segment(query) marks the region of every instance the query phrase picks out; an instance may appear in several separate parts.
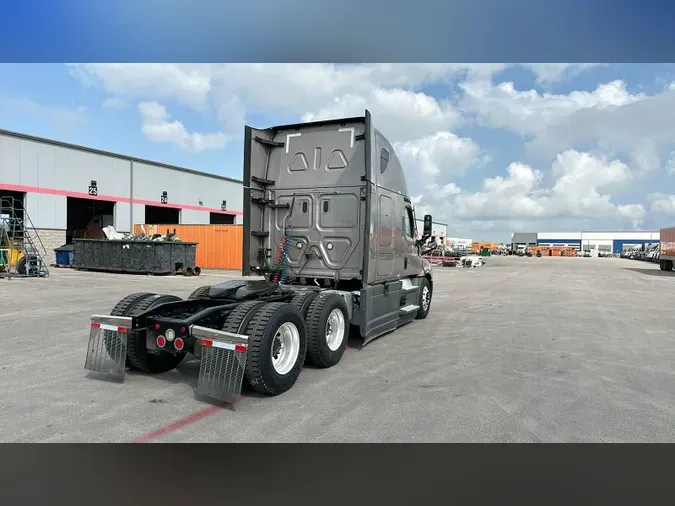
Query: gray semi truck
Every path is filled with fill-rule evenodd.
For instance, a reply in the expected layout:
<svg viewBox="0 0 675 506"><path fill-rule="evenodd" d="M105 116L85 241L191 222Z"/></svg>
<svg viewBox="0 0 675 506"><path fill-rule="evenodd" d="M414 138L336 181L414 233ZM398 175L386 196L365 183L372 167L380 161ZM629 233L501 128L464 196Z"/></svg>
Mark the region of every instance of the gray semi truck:
<svg viewBox="0 0 675 506"><path fill-rule="evenodd" d="M335 366L344 354L350 331L359 333L364 344L416 319L427 318L434 288L431 267L420 251L431 235L432 217L426 214L422 236L418 239L415 216L402 167L389 141L373 126L369 111L364 116L259 129L245 127L243 276L263 278L228 281L196 289L186 300L168 294L134 293L121 300L108 315L92 315L85 370L122 377L128 367L151 375L171 371L190 353L201 360L196 393L228 402L240 394L244 379L255 391L276 396L293 387L306 361L323 368Z"/></svg>

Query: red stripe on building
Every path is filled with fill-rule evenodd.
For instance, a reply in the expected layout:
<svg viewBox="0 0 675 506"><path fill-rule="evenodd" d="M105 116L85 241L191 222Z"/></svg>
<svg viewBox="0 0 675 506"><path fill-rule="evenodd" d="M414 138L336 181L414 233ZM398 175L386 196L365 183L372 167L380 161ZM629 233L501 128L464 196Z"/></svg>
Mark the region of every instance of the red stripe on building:
<svg viewBox="0 0 675 506"><path fill-rule="evenodd" d="M97 200L137 204L188 210L192 210L222 214L237 215L243 215L243 212L230 210L223 211L219 208L212 208L201 206L187 205L175 203L171 203L163 204L158 201L135 199L131 199L127 197L121 197L106 195L101 195L93 196L86 193L40 187L20 185L15 185L0 183L0 190L51 195Z"/></svg>

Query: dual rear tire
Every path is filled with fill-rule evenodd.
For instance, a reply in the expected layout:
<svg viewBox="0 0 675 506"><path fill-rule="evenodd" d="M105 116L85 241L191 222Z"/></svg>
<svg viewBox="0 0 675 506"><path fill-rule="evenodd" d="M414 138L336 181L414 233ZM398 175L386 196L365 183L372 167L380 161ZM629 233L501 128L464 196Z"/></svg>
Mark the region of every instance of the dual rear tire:
<svg viewBox="0 0 675 506"><path fill-rule="evenodd" d="M268 303L257 301L246 302L237 307L228 317L223 327L224 331L249 335L245 377L248 384L256 391L269 395L278 395L287 391L295 384L306 360L319 367L331 367L339 362L346 348L349 330L347 306L338 294L321 294L317 292L304 292L295 296L290 303Z"/></svg>
<svg viewBox="0 0 675 506"><path fill-rule="evenodd" d="M148 373L159 374L175 369L186 356L187 352L173 354L165 352L157 354L149 353L146 346L146 334L144 330L137 332L130 332L127 336L127 351L125 363L126 367ZM111 316L119 316L134 317L163 303L181 301L179 297L171 295L165 295L146 292L138 292L123 298L111 311ZM111 352L118 338L116 332L105 331L104 340L107 350Z"/></svg>
<svg viewBox="0 0 675 506"><path fill-rule="evenodd" d="M254 301L244 302L228 315L222 330L249 336L245 375L246 380L255 391L270 395L278 395L287 391L294 385L306 361L318 367L327 368L334 366L340 361L346 348L349 335L349 317L347 305L339 294L308 291L296 295L290 303ZM172 370L183 360L187 352L178 354L164 353L155 354L147 352L145 332L133 332L128 335L126 367L149 373L158 374ZM142 292L129 295L117 304L111 314L117 316L136 316L160 304L182 300L175 296ZM202 287L191 294L190 298L203 296L208 287ZM114 337L112 332L106 342Z"/></svg>

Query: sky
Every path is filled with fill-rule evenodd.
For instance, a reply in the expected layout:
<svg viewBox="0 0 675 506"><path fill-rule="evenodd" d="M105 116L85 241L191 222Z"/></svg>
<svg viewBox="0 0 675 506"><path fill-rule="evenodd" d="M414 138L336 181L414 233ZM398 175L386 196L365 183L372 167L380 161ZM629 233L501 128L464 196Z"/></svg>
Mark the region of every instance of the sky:
<svg viewBox="0 0 675 506"><path fill-rule="evenodd" d="M675 64L100 64L0 64L0 128L210 172L240 179L242 175L244 124L260 128L292 122L360 115L370 109L376 127L392 142L404 166L417 214L432 213L434 220L448 224L448 236L508 242L512 232L536 232L652 230L675 223Z"/></svg>

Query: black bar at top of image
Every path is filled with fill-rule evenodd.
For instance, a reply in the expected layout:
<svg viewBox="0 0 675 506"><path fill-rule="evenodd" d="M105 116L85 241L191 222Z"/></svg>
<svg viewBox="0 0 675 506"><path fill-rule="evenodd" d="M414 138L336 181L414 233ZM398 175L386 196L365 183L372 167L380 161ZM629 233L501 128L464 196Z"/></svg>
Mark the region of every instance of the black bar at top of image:
<svg viewBox="0 0 675 506"><path fill-rule="evenodd" d="M353 503L427 505L465 504L468 498L490 504L623 504L642 505L672 501L672 463L675 456L672 445L566 444L316 444L264 444L156 445L6 444L0 451L0 504L10 506L29 505L130 505L165 506L177 504L262 505L345 505Z"/></svg>

